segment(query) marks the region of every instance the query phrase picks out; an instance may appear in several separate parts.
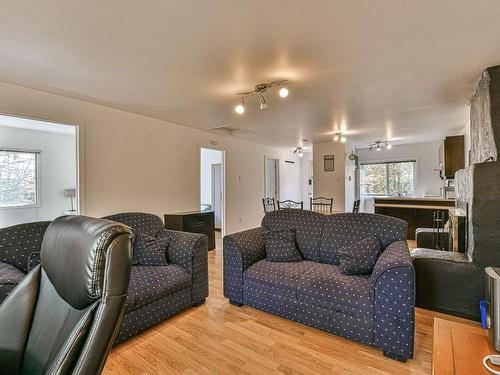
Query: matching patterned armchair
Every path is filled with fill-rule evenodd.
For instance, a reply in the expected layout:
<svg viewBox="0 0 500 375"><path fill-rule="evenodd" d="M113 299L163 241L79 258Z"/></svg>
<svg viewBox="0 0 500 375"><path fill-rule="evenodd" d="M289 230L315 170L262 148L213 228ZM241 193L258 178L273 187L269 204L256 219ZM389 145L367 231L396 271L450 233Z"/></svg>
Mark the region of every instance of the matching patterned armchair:
<svg viewBox="0 0 500 375"><path fill-rule="evenodd" d="M239 306L244 304L382 349L385 356L402 361L413 357L414 343L415 315L414 303L415 295L414 272L407 243L407 222L391 217L364 213L351 213L328 215L302 210L283 210L266 213L261 227L229 235L224 237L224 295L233 304ZM348 276L340 272L338 250L365 238L370 234L375 235L381 243L382 251L371 274ZM297 245L304 261L299 262L267 262L264 242L264 228L295 228Z"/></svg>

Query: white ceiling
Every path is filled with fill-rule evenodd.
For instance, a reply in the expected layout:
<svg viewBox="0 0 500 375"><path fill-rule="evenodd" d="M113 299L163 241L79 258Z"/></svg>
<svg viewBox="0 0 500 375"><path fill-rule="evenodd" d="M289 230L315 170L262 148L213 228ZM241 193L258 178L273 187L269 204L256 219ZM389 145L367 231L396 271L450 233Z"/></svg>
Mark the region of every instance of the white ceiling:
<svg viewBox="0 0 500 375"><path fill-rule="evenodd" d="M231 0L137 1L127 0L43 1L0 1L2 15L0 25L0 80L101 104L201 129L229 125L240 129L235 136L273 145L295 146L303 140L329 140L335 128L344 127L350 142L361 147L379 138L388 138L397 143L413 143L437 138L458 132L468 122L467 100L482 69L500 63L500 0L440 0L430 1L408 0L323 0L257 0L249 1ZM290 96L285 100L279 99L275 90L267 96L269 110L259 111L257 97L248 103L246 113L241 116L233 113L237 92L252 89L255 84L276 79L290 79Z"/></svg>

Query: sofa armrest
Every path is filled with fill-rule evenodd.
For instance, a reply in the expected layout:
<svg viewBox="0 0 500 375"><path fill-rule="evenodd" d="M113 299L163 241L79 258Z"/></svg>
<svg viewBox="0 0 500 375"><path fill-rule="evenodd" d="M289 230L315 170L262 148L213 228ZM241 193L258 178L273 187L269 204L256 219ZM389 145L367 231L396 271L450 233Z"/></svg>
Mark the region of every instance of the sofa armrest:
<svg viewBox="0 0 500 375"><path fill-rule="evenodd" d="M16 225L0 229L0 261L10 264L14 266L24 273L28 273L28 260L31 253L40 252L44 234L51 221L42 221L40 222L33 222ZM37 264L33 264L35 267Z"/></svg>
<svg viewBox="0 0 500 375"><path fill-rule="evenodd" d="M232 303L243 304L243 273L247 268L259 260L264 259L266 255L264 243L263 230L262 226L241 232L228 235L224 237L224 250L223 254L224 260L224 296L229 299Z"/></svg>
<svg viewBox="0 0 500 375"><path fill-rule="evenodd" d="M374 345L384 350L384 353L390 357L402 360L413 357L415 321L415 272L411 262L409 249L406 241L396 241L389 245L382 253L377 261L371 276L375 326L374 331Z"/></svg>
<svg viewBox="0 0 500 375"><path fill-rule="evenodd" d="M208 295L208 239L206 235L200 234L163 229L164 233L170 240L167 254L168 262L180 266L192 276L192 300L193 304L197 304L203 302Z"/></svg>

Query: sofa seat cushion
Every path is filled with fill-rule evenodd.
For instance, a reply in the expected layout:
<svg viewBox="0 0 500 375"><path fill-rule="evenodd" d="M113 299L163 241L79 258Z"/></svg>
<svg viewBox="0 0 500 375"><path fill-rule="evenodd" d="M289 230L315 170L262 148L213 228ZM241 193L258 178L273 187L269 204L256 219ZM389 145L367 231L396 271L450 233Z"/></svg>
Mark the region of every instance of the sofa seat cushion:
<svg viewBox="0 0 500 375"><path fill-rule="evenodd" d="M126 303L126 312L133 311L174 293L191 286L191 275L187 273L184 269L174 264L164 266L132 266L127 298Z"/></svg>
<svg viewBox="0 0 500 375"><path fill-rule="evenodd" d="M301 278L308 269L314 265L314 262L309 261L295 262L269 262L264 259L255 263L244 272L243 281L244 293L259 293L259 291L264 291L268 293L294 299L297 299L296 290Z"/></svg>
<svg viewBox="0 0 500 375"><path fill-rule="evenodd" d="M314 263L302 276L297 288L297 294L298 300L341 312L362 317L373 317L374 312L374 308L371 295L371 284L370 275L357 275L349 276L342 273L339 266L318 263Z"/></svg>

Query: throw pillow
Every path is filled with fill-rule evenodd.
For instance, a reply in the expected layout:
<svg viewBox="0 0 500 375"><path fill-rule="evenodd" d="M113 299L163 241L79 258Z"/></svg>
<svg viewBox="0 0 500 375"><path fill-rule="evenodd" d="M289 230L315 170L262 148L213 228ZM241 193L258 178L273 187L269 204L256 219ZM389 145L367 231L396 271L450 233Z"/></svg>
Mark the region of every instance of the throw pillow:
<svg viewBox="0 0 500 375"><path fill-rule="evenodd" d="M276 262L298 262L303 260L297 247L296 238L296 231L293 229L266 229L264 236L265 242L266 257L267 261Z"/></svg>
<svg viewBox="0 0 500 375"><path fill-rule="evenodd" d="M134 251L133 256L133 265L152 266L167 266L167 259L166 257L169 244L169 239L166 237L161 237L157 238L144 234L137 234L135 237Z"/></svg>
<svg viewBox="0 0 500 375"><path fill-rule="evenodd" d="M350 245L344 247L338 250L340 257L340 269L343 274L348 275L354 275L371 273L374 267L381 249L381 245L377 237L370 235L369 237Z"/></svg>

